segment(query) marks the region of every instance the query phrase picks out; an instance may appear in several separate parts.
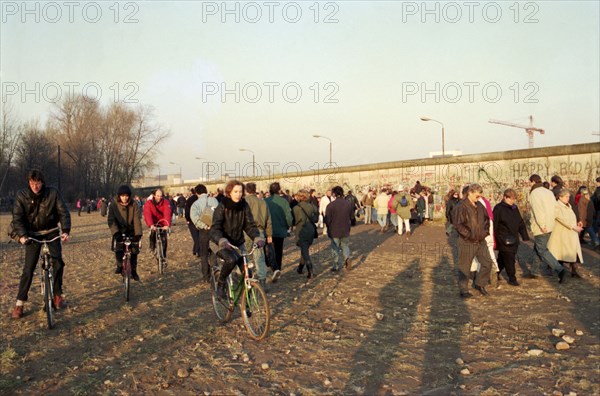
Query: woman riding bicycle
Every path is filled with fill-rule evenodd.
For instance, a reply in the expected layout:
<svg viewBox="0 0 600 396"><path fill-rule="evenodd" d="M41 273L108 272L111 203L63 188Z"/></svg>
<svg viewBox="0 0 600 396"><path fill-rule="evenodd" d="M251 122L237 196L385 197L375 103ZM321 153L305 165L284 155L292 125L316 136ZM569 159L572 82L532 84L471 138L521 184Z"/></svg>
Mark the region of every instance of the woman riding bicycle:
<svg viewBox="0 0 600 396"><path fill-rule="evenodd" d="M171 217L172 215L170 202L163 197L163 192L160 188L155 190L151 196L152 198L147 200L143 210L145 223L150 228L149 245L150 250L155 254L156 244L156 237L157 227L165 227L169 228L171 225ZM166 260L167 254L167 239L165 229L160 235L163 247L163 256Z"/></svg>
<svg viewBox="0 0 600 396"><path fill-rule="evenodd" d="M228 276L233 270L236 264L241 267L243 264L243 258L231 250L232 245L237 247L244 251L244 231L261 249L265 244L264 238L260 237L260 233L255 223L249 206L243 198L244 194L244 186L239 180L233 180L228 182L225 189L225 197L216 208L213 215L213 220L209 234L210 240L218 245L217 256L224 260L220 273L217 290L219 298L227 299L226 283Z"/></svg>
<svg viewBox="0 0 600 396"><path fill-rule="evenodd" d="M113 235L113 244L116 257L116 266L115 274L121 274L124 252L122 235L133 238L134 242L140 242L142 235L142 231L139 207L132 198L131 190L128 185L123 185L118 188L117 196L111 204L108 213L108 225ZM132 278L138 282L140 279L137 273L137 258L139 249L135 249L131 255L131 260Z"/></svg>

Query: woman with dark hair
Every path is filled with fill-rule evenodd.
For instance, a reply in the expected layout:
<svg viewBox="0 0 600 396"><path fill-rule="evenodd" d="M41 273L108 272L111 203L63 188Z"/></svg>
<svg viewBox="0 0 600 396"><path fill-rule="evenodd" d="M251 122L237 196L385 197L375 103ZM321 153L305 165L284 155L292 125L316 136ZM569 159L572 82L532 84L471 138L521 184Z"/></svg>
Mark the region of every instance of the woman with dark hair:
<svg viewBox="0 0 600 396"><path fill-rule="evenodd" d="M243 263L242 257L236 254L231 248L232 245L245 252L244 241L245 243L244 232L261 248L265 245L264 239L260 237L260 233L254 221L249 205L244 199L244 186L239 180L230 180L226 186L225 191L225 196L216 208L213 215L213 221L209 233L209 239L218 245L217 256L223 259L224 263L221 269L218 284L217 292L220 298L226 299L226 282L227 278L234 268L236 264L241 267Z"/></svg>
<svg viewBox="0 0 600 396"><path fill-rule="evenodd" d="M316 206L310 202L310 193L305 190L301 190L296 193L295 198L298 204L293 207L294 219L294 228L297 240L296 245L300 248L301 252L300 262L296 272L302 275L304 266L306 266L308 273L307 278L310 279L313 275L313 267L309 252L309 248L312 244L317 234L316 226L315 224L318 220L318 210Z"/></svg>
<svg viewBox="0 0 600 396"><path fill-rule="evenodd" d="M122 262L124 253L124 249L122 237L124 235L133 238L135 242L140 242L142 235L142 229L139 211L139 207L132 198L132 192L128 185L123 185L118 188L117 195L112 203L108 212L108 225L113 235L113 243L116 259L116 267L115 274L120 274L122 271ZM137 272L137 258L139 249L135 249L131 255L131 260L132 278L138 282L140 279Z"/></svg>
<svg viewBox="0 0 600 396"><path fill-rule="evenodd" d="M516 204L517 194L513 189L507 189L504 192L502 201L494 207L493 211L494 223L494 234L496 249L500 252L497 259L498 267L498 279L503 269L506 269L509 284L515 286L520 285L516 278L515 263L515 258L519 244L519 233L524 241L528 241L529 237L522 217Z"/></svg>

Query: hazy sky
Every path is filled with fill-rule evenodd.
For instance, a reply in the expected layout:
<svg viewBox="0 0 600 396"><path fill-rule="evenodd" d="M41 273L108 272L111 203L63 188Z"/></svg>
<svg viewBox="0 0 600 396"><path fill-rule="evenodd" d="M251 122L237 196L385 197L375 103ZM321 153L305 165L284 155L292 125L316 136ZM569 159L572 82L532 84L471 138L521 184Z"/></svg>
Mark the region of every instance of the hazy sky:
<svg viewBox="0 0 600 396"><path fill-rule="evenodd" d="M40 2L2 1L1 56L2 101L13 101L22 120L36 118L44 122L52 108L57 92L67 95L70 89L99 98L104 105L116 100L154 106L157 120L172 133L160 152L161 174L178 173L180 165L185 179L199 178L202 164L196 156L224 165L223 172L235 173L237 161L243 166L253 158L238 148L254 150L256 163L295 163L305 171L329 162L329 142L311 137L317 133L333 140L333 161L341 166L427 157L431 151L441 151L441 125L419 120L424 115L445 123L445 151L459 149L465 154L528 148L525 130L487 123L490 118L526 124L532 114L535 126L546 129L546 135L535 135L535 147L592 142L600 138L591 134L600 130L600 10L599 1L398 2L390 1L282 2L276 1L242 2L157 1L139 2Z"/></svg>

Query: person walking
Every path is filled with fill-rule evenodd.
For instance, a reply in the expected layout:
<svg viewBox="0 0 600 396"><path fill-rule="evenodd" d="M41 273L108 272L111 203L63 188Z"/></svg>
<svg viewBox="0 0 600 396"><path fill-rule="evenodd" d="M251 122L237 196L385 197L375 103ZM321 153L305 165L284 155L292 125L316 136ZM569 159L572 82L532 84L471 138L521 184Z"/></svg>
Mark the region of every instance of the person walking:
<svg viewBox="0 0 600 396"><path fill-rule="evenodd" d="M586 231L590 237L590 243L593 249L594 248L598 247L600 244L597 234L593 231L593 221L595 213L595 209L593 204L590 199L590 194L588 189L582 189L581 196L577 205L578 207L579 217L582 224L583 231L580 236L580 241L584 236Z"/></svg>
<svg viewBox="0 0 600 396"><path fill-rule="evenodd" d="M194 189L197 196L196 200L192 205L190 209L190 219L197 231L198 235L198 255L200 259L201 269L204 283L210 283L209 248L209 233L212 223L212 217L206 213L212 214L206 209L210 207L213 211L212 213L214 216L214 209L218 206L219 202L213 197L209 197L206 186L202 184L198 184Z"/></svg>
<svg viewBox="0 0 600 396"><path fill-rule="evenodd" d="M555 206L555 224L547 245L549 252L559 261L571 264L571 273L572 277L581 277L578 271L579 263L583 263L583 257L578 235L582 230L582 223L578 222L570 204L570 193L567 189L563 189L558 192L559 198Z"/></svg>
<svg viewBox="0 0 600 396"><path fill-rule="evenodd" d="M534 250L541 261L558 273L559 282L562 282L565 274L564 268L548 249L548 242L555 225L555 214L556 200L553 192L543 187L541 177L536 174L532 174L529 179L531 186L529 198L529 202L531 209L531 229L534 236ZM539 269L538 265L532 265L530 272L526 277L533 279L537 278L537 273Z"/></svg>
<svg viewBox="0 0 600 396"><path fill-rule="evenodd" d="M351 270L350 256L351 252L349 246L349 240L353 207L351 203L344 199L344 194L342 186L337 186L332 189L332 193L334 200L328 205L325 217L325 221L328 229L328 235L332 240L332 247L334 255L334 262L331 269L332 273L341 270L342 264L347 270Z"/></svg>
<svg viewBox="0 0 600 396"><path fill-rule="evenodd" d="M370 188L369 190L362 200L362 204L364 208L365 212L365 224L372 224L372 212L374 201L373 191Z"/></svg>
<svg viewBox="0 0 600 396"><path fill-rule="evenodd" d="M54 305L57 310L66 308L62 290L64 265L61 242L69 241L71 226L71 217L68 209L58 190L45 184L44 176L40 170L30 170L27 176L28 187L18 192L14 204L12 216L13 231L20 244L25 245L25 260L20 279L16 303L11 315L12 319L20 319L23 315L24 305L28 298L28 293L32 283L34 271L40 255L42 244L28 240L28 237L37 237L43 233L45 239L52 239L61 233L61 238L48 244L54 275L53 283L54 297ZM45 232L55 230L48 234Z"/></svg>
<svg viewBox="0 0 600 396"><path fill-rule="evenodd" d="M269 210L269 214L271 219L273 233L272 237L273 245L275 251L276 263L276 267L272 268L273 274L271 281L273 283L277 282L281 275L283 250L284 239L288 236L288 230L292 224L292 213L288 201L279 195L281 188L279 182L273 182L269 188L270 195L265 201Z"/></svg>
<svg viewBox="0 0 600 396"><path fill-rule="evenodd" d="M198 199L198 195L195 192L195 188L190 188L191 195L187 199L185 203L184 211L184 215L193 243L192 251L194 256L199 256L199 237L198 230L191 219L190 215L192 204Z"/></svg>
<svg viewBox="0 0 600 396"><path fill-rule="evenodd" d="M389 197L386 190L383 187L378 195L375 199L374 204L376 210L377 216L377 220L380 226L380 232L383 233L387 230L387 225L388 207Z"/></svg>
<svg viewBox="0 0 600 396"><path fill-rule="evenodd" d="M256 192L256 183L247 183L245 199L249 206L261 238L266 239L267 243L273 243L273 238L272 237L273 233L271 217L267 205L265 201L257 197ZM257 266L257 273L259 281L263 289L267 292L266 282L267 270L264 249L255 249L253 255L254 261ZM246 248L251 250L252 241L246 234Z"/></svg>
<svg viewBox="0 0 600 396"><path fill-rule="evenodd" d="M475 287L484 297L488 295L486 288L490 278L490 274L493 264L485 239L489 232L490 220L485 207L478 201L483 192L481 186L477 184L472 184L468 186L467 194L461 204L457 206L453 215L454 221L453 225L459 235L458 248L459 259L458 262L458 283L461 297L466 299L473 296L468 290L471 265L475 257L480 262L480 271L476 274Z"/></svg>
<svg viewBox="0 0 600 396"><path fill-rule="evenodd" d="M308 279L313 278L313 266L309 250L314 240L318 235L315 223L318 221L318 208L310 202L309 193L305 190L301 190L296 193L295 198L298 203L293 209L294 215L294 228L296 239L296 244L300 249L301 253L300 262L296 272L303 274L303 269L306 265Z"/></svg>
<svg viewBox="0 0 600 396"><path fill-rule="evenodd" d="M411 233L410 222L412 205L413 201L408 192L403 186L399 186L399 191L396 195L392 203L392 207L393 207L397 215L398 219L397 221L398 225L397 227L398 235L403 235L405 228L407 237L409 237Z"/></svg>
<svg viewBox="0 0 600 396"><path fill-rule="evenodd" d="M528 241L529 237L522 217L516 204L517 196L516 192L512 189L506 189L503 194L503 200L493 208L494 223L493 223L496 248L500 252L497 259L498 267L498 277L504 268L508 277L508 284L515 286L520 285L516 277L515 264L515 259L519 244L519 234L524 241Z"/></svg>

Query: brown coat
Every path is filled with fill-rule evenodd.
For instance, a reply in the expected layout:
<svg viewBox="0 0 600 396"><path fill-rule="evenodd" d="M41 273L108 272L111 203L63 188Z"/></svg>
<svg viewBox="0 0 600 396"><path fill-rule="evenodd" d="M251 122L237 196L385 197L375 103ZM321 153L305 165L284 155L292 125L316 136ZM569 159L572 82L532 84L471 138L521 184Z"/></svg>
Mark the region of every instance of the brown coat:
<svg viewBox="0 0 600 396"><path fill-rule="evenodd" d="M579 200L577 207L580 221L583 223L584 228L592 225L595 210L593 205L588 197L588 196L583 195Z"/></svg>
<svg viewBox="0 0 600 396"><path fill-rule="evenodd" d="M577 226L577 220L574 212L569 204L565 205L560 200L556 202L555 211L555 217L556 221L547 246L548 249L557 260L573 263L579 259L579 262L583 263L582 251L577 231L573 230L573 227Z"/></svg>

